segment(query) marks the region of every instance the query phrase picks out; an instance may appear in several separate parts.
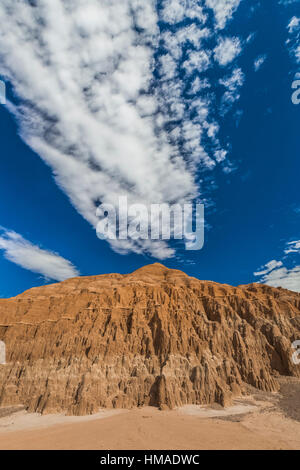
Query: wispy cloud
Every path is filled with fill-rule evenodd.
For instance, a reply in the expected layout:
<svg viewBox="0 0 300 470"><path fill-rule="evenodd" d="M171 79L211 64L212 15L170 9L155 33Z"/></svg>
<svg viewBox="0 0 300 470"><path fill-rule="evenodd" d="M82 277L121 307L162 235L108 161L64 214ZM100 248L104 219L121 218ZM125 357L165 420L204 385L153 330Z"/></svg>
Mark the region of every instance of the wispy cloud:
<svg viewBox="0 0 300 470"><path fill-rule="evenodd" d="M16 105L8 101L8 106L18 119L22 138L52 169L56 182L67 195L78 212L93 226L97 226L96 207L102 202L117 206L119 195L127 196L129 203L142 202L147 205L157 202L184 203L203 195L197 181L198 172L210 170L221 162L215 155L225 155L217 137L219 124L212 111L215 105L214 82L204 86L197 74L221 64L224 75L228 73L225 66L235 58L240 47L238 38L226 39L227 51L217 53L219 64L213 62L213 48L222 43L218 36L240 4L240 0L206 0L204 4L195 0L165 0L158 11L155 0L73 0L67 3L60 0L39 0L35 2L18 2L18 9L9 0L2 0L0 4L0 74L12 83L18 101ZM173 256L175 251L162 241L129 240L110 241L112 248L119 252L149 253L159 258ZM230 88L227 99L233 102L239 95ZM155 60L160 38L163 45L163 52ZM209 13L213 13L214 23L213 30L208 24ZM185 86L190 83L189 100L184 95ZM158 20L165 22L164 33L160 33ZM180 25L183 19L189 19L189 26ZM209 47L205 41L209 38L214 45ZM174 32L173 24L180 24Z"/></svg>
<svg viewBox="0 0 300 470"><path fill-rule="evenodd" d="M273 260L269 262L262 268L262 270L253 274L256 276L261 276L265 275L269 273L273 270L282 266L283 266L283 263L280 261Z"/></svg>
<svg viewBox="0 0 300 470"><path fill-rule="evenodd" d="M295 253L299 253L300 255L300 240L298 241L294 241L287 243L287 246L284 252L285 252L285 254Z"/></svg>
<svg viewBox="0 0 300 470"><path fill-rule="evenodd" d="M267 56L264 54L265 55L260 55L259 58L258 56L254 62L254 68L255 72L259 71L262 66L266 60Z"/></svg>
<svg viewBox="0 0 300 470"><path fill-rule="evenodd" d="M25 239L19 234L13 231L7 230L2 228L0 231L0 250L3 250L4 256L6 259L22 267L23 268L42 275L47 279L51 279L61 281L71 277L79 276L78 270L73 266L71 262L65 259L56 253L42 249L36 245Z"/></svg>
<svg viewBox="0 0 300 470"><path fill-rule="evenodd" d="M300 239L295 241L289 242L285 246L283 259L279 261L275 260L270 261L260 269L260 271L254 273L254 275L260 278L260 282L267 284L274 287L281 287L298 292L300 292L300 267L299 263L300 247Z"/></svg>
<svg viewBox="0 0 300 470"><path fill-rule="evenodd" d="M232 107L233 103L239 99L240 95L239 91L244 82L245 76L240 68L235 68L232 73L232 74L224 78L219 80L219 82L226 90L223 95L221 109L222 114L225 114Z"/></svg>
<svg viewBox="0 0 300 470"><path fill-rule="evenodd" d="M286 6L293 4L298 3L300 2L300 0L279 0L279 4Z"/></svg>
<svg viewBox="0 0 300 470"><path fill-rule="evenodd" d="M289 33L292 33L298 29L300 22L300 18L293 16L290 21L287 27Z"/></svg>
<svg viewBox="0 0 300 470"><path fill-rule="evenodd" d="M287 27L288 38L285 42L293 62L298 65L300 62L300 20L299 15L297 16L293 15L290 19L286 27ZM278 4L288 8L290 10L299 13L299 4L300 0L278 0ZM298 74L296 73L295 79Z"/></svg>
<svg viewBox="0 0 300 470"><path fill-rule="evenodd" d="M290 53L294 60L298 63L300 63L300 17L294 16L290 19L290 20L287 26L289 36L286 42L287 45Z"/></svg>

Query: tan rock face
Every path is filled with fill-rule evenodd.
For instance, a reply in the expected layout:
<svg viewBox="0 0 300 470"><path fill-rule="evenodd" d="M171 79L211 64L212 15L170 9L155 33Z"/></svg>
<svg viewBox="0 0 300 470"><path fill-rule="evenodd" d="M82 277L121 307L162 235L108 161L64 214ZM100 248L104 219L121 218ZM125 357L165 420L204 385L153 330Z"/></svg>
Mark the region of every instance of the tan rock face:
<svg viewBox="0 0 300 470"><path fill-rule="evenodd" d="M13 299L0 299L0 339L6 343L6 365L0 365L0 406L24 404L28 410L49 413L62 411L71 414L87 414L95 412L101 407L129 407L147 405L174 407L184 404L230 403L232 397L244 392L246 383L268 392L277 390L276 376L280 374L300 376L300 366L293 365L291 343L300 337L300 294L256 284L236 287L198 280L176 270L170 270L159 264L153 264L128 275L115 274L75 278L56 284L31 289Z"/></svg>

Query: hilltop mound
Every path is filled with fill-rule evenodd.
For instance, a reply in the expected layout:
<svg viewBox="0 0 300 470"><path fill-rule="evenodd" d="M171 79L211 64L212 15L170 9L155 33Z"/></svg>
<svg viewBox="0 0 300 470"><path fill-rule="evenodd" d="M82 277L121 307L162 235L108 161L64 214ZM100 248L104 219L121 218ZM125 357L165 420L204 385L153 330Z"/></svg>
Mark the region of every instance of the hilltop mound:
<svg viewBox="0 0 300 470"><path fill-rule="evenodd" d="M146 405L174 407L189 403L202 404L217 402L223 405L230 403L231 398L245 392L247 384L266 391L278 390L276 376L281 375L300 376L300 366L293 365L291 343L300 337L300 294L257 284L235 287L192 278L180 271L169 269L160 264L153 264L127 275L113 274L75 278L59 283L31 289L14 298L0 300L0 340L5 341L7 350L7 365L0 365L0 406L24 404L28 410L48 413L65 411L70 414L87 414L95 412L101 407L130 407Z"/></svg>

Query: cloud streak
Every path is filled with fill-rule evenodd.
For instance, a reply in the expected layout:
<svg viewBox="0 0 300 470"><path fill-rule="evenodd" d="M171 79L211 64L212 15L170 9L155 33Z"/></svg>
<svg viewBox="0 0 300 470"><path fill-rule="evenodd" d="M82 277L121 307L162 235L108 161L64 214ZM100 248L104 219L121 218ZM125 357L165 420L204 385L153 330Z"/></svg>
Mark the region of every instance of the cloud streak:
<svg viewBox="0 0 300 470"><path fill-rule="evenodd" d="M79 272L72 264L72 263L54 252L42 249L25 239L20 234L2 228L0 238L0 250L3 250L6 259L22 267L23 268L42 275L47 279L62 281L69 278L78 276Z"/></svg>
<svg viewBox="0 0 300 470"><path fill-rule="evenodd" d="M255 72L258 72L266 60L267 56L264 54L265 55L260 55L259 58L258 56L254 62L254 68Z"/></svg>

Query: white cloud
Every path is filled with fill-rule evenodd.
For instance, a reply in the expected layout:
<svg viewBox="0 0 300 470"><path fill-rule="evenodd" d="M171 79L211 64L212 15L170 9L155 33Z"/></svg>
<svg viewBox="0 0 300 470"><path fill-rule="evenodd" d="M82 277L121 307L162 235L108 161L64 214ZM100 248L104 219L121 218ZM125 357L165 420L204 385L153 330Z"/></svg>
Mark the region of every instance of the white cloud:
<svg viewBox="0 0 300 470"><path fill-rule="evenodd" d="M228 37L224 38L220 38L218 44L214 50L214 56L218 63L222 66L226 66L234 60L241 52L241 47L240 42L238 38L231 38Z"/></svg>
<svg viewBox="0 0 300 470"><path fill-rule="evenodd" d="M283 263L280 261L273 260L269 262L263 267L263 270L258 272L254 273L255 276L261 276L269 273L276 268L283 266Z"/></svg>
<svg viewBox="0 0 300 470"><path fill-rule="evenodd" d="M246 43L248 44L252 43L255 37L256 37L256 33L252 32L253 33L250 33L246 39Z"/></svg>
<svg viewBox="0 0 300 470"><path fill-rule="evenodd" d="M47 250L42 249L25 239L19 234L13 231L2 229L0 237L0 250L4 250L4 257L8 260L22 267L23 268L42 275L47 279L51 279L59 281L78 276L79 274L78 270L73 266L71 262L67 260L55 253Z"/></svg>
<svg viewBox="0 0 300 470"><path fill-rule="evenodd" d="M287 246L287 247L284 252L286 253L284 254L295 253L300 253L300 240L298 241L293 241L288 243Z"/></svg>
<svg viewBox="0 0 300 470"><path fill-rule="evenodd" d="M161 88L162 93L161 106L168 106L170 116L175 122L182 121L171 129L169 135L173 143L178 143L189 163L189 168L196 168L199 163L201 168L210 170L226 158L227 152L222 149L218 139L219 125L215 116L216 100L214 89L221 84L214 78L203 77L204 73L211 68L219 68L226 73L226 67L241 51L241 44L239 38L219 38L219 31L211 31L203 19L203 27L197 23L192 23L187 26L181 25L174 31L174 22L179 23L184 18L191 18L189 7L192 2L185 2L188 13L184 14L184 1L166 1L160 19L166 23L162 38L162 44L165 51L175 59L177 67L172 67L169 59L163 59L168 62L167 72L165 64L161 62L160 73L163 82ZM235 83L235 90L232 83L224 97L230 109L228 103L238 99L237 88L242 85L243 74L240 70L240 76L234 75L232 79ZM229 7L230 1L225 9L225 19L229 19L234 10ZM216 4L205 5L215 11ZM219 71L215 71L214 77L219 76ZM188 93L188 98L184 94L184 90ZM223 102L221 116L225 106ZM214 53L217 60L212 60ZM187 91L186 84L190 81ZM230 79L225 77L224 81Z"/></svg>
<svg viewBox="0 0 300 470"><path fill-rule="evenodd" d="M203 50L201 51L192 51L190 52L187 60L183 63L183 67L185 68L188 74L192 74L195 70L196 71L200 73L205 71L209 68L211 63L210 59L209 54L207 51Z"/></svg>
<svg viewBox="0 0 300 470"><path fill-rule="evenodd" d="M240 98L240 94L239 91L244 82L245 76L240 68L235 68L231 75L219 80L219 83L224 86L226 90L222 98L221 111L224 115L230 109L234 102Z"/></svg>
<svg viewBox="0 0 300 470"><path fill-rule="evenodd" d="M206 46L206 40L214 34L212 49L218 41L218 32L229 21L240 2L236 0L206 0L206 6L212 9L215 15L217 31L212 31L206 26L207 16L197 0L165 0L159 13L165 22L165 31L160 38L155 0L72 0L40 0L34 7L32 2L18 2L18 8L13 8L10 0L2 0L0 4L0 73L13 85L19 104L8 103L8 107L18 119L22 138L51 168L57 183L77 210L95 228L97 224L96 207L100 201L117 206L119 196L128 196L128 203L141 202L148 206L152 203L187 203L202 193L194 181L201 171L213 168L225 155L217 139L218 125L212 110L215 98L213 91L215 83L195 76L218 64L212 64L213 50ZM113 249L119 252L148 253L161 258L175 255L166 242L138 240L117 241L110 241ZM237 37L225 43L219 62L224 66L239 54L240 44ZM236 88L228 86L226 101L237 99L238 76L236 80ZM154 54L157 50L161 38L165 51L156 64ZM159 70L159 87L153 91L154 66ZM189 100L183 94L188 80L194 81L189 90ZM179 26L175 32L173 25L187 18L191 24ZM211 143L206 150L207 136Z"/></svg>
<svg viewBox="0 0 300 470"><path fill-rule="evenodd" d="M290 21L287 27L289 31L289 33L292 33L299 28L300 20L300 18L293 16Z"/></svg>
<svg viewBox="0 0 300 470"><path fill-rule="evenodd" d="M192 19L196 19L201 22L206 22L206 16L203 11L203 8L199 4L198 0L164 0L162 10L161 12L162 20L170 24L174 24L178 23L182 21L186 18Z"/></svg>
<svg viewBox="0 0 300 470"><path fill-rule="evenodd" d="M241 0L205 0L206 4L209 8L213 9L215 17L216 25L216 29L224 29L227 23L232 17L234 13L237 9L241 2Z"/></svg>
<svg viewBox="0 0 300 470"><path fill-rule="evenodd" d="M211 88L211 86L210 82L206 79L202 79L202 80L197 76L193 81L191 84L191 86L189 92L193 95L197 94L200 90Z"/></svg>
<svg viewBox="0 0 300 470"><path fill-rule="evenodd" d="M29 146L40 155L52 169L57 183L65 191L80 214L95 227L97 223L96 212L97 200L117 205L118 195L127 195L130 202L142 201L146 204L171 201L186 202L197 194L193 175L188 169L183 159L169 143L167 134L163 132L156 136L158 114L149 115L149 110L157 108L157 98L149 94L153 69L153 50L149 44L154 44L158 37L156 12L153 1L125 0L73 0L65 3L59 0L41 0L35 8L28 3L20 3L17 8L11 8L11 0L3 0L0 5L1 37L0 45L1 73L11 81L17 94L21 99L21 105L15 108L11 103L10 108L16 115L20 123L22 136ZM128 250L142 251L142 244L152 254L152 246L142 241L132 241L128 245ZM140 97L146 95L148 99L145 113L140 108L141 104ZM135 26L143 27L143 33L137 34ZM169 250L164 242L164 247L168 256Z"/></svg>
<svg viewBox="0 0 300 470"><path fill-rule="evenodd" d="M183 0L166 0L163 4L162 15L162 19L166 22L172 24L178 23L179 22L183 20L185 15L185 1Z"/></svg>
<svg viewBox="0 0 300 470"><path fill-rule="evenodd" d="M215 153L215 157L217 162L221 162L225 160L227 153L227 151L223 150L217 150Z"/></svg>
<svg viewBox="0 0 300 470"><path fill-rule="evenodd" d="M256 73L260 68L261 68L265 61L267 57L266 55L260 55L254 62L254 69Z"/></svg>
<svg viewBox="0 0 300 470"><path fill-rule="evenodd" d="M162 77L166 80L173 78L176 74L177 65L176 63L170 54L165 54L167 55L163 55L159 58L160 62L160 72Z"/></svg>
<svg viewBox="0 0 300 470"><path fill-rule="evenodd" d="M289 37L286 42L288 48L291 55L295 59L297 63L300 63L300 18L295 16L293 16L290 20L287 26Z"/></svg>
<svg viewBox="0 0 300 470"><path fill-rule="evenodd" d="M241 69L239 68L235 68L232 73L231 75L219 80L219 83L229 90L230 91L234 92L239 87L243 84L244 79L244 75Z"/></svg>
<svg viewBox="0 0 300 470"><path fill-rule="evenodd" d="M198 49L201 47L203 40L207 39L210 35L210 30L206 27L201 28L198 24L193 23L189 25L181 27L176 31L164 31L162 34L162 41L165 47L172 56L176 59L180 59L182 55L183 51L183 46L187 45L191 45Z"/></svg>
<svg viewBox="0 0 300 470"><path fill-rule="evenodd" d="M282 261L273 260L269 262L253 275L260 277L260 282L267 284L274 287L282 287L293 291L300 292L300 265L296 265L298 256L295 260L295 254L299 256L300 254L300 241L294 241L287 243L284 252L286 256L284 257ZM294 262L291 268L285 265L290 261Z"/></svg>
<svg viewBox="0 0 300 470"><path fill-rule="evenodd" d="M262 278L261 282L269 285L275 287L280 287L297 292L300 292L300 266L296 266L295 268L289 269L285 267L279 268L271 272L267 275Z"/></svg>

